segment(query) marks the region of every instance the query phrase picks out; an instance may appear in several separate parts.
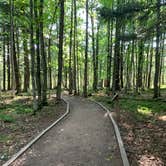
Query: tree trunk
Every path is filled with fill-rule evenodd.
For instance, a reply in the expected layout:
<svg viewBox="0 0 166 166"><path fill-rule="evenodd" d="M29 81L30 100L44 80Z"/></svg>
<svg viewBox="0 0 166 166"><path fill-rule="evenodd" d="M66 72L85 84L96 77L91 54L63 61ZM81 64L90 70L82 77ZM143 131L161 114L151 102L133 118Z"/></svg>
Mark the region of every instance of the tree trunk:
<svg viewBox="0 0 166 166"><path fill-rule="evenodd" d="M116 27L115 42L115 46L114 55L114 59L113 74L113 82L112 86L113 92L114 94L115 92L120 90L120 41L119 36L121 28L121 21L118 17L116 20Z"/></svg>
<svg viewBox="0 0 166 166"><path fill-rule="evenodd" d="M138 62L137 77L136 92L138 95L139 93L139 91L142 86L142 78L143 64L143 42L142 39L139 43L139 49Z"/></svg>
<svg viewBox="0 0 166 166"><path fill-rule="evenodd" d="M33 0L30 0L30 16L32 20L30 23L30 47L31 63L31 76L32 86L33 102L33 106L34 114L35 114L38 108L37 102L36 99L36 90L35 75L35 56L34 41L34 30L33 26L34 22L34 13L33 11L34 7Z"/></svg>
<svg viewBox="0 0 166 166"><path fill-rule="evenodd" d="M150 61L149 66L148 79L148 89L152 88L151 87L151 79L152 67L153 53L153 39L152 41L150 55Z"/></svg>
<svg viewBox="0 0 166 166"><path fill-rule="evenodd" d="M23 91L26 92L28 91L29 87L30 76L29 65L29 57L28 50L27 35L25 34L26 32L27 31L23 31L24 37L23 41L24 55L24 86Z"/></svg>
<svg viewBox="0 0 166 166"><path fill-rule="evenodd" d="M14 29L14 0L10 0L10 25L11 23L10 30L10 34L11 42L10 40L11 46L11 53L13 64L13 69L14 73L13 73L15 78L16 88L16 94L19 94L21 90L20 81L19 75L19 71L17 59L16 54L15 44ZM13 83L13 90L14 88L14 81Z"/></svg>
<svg viewBox="0 0 166 166"><path fill-rule="evenodd" d="M155 71L154 86L154 98L158 98L159 96L159 91L160 89L159 85L160 69L160 0L157 0L157 17L156 32L156 47L155 62Z"/></svg>
<svg viewBox="0 0 166 166"><path fill-rule="evenodd" d="M72 36L73 38L73 0L71 2L71 14L70 18L71 16L70 24L71 22L70 29L70 37L69 52L69 94L72 94L73 86L73 80L72 65L72 55L73 41Z"/></svg>
<svg viewBox="0 0 166 166"><path fill-rule="evenodd" d="M3 28L3 91L6 91L6 41L5 32L5 28Z"/></svg>
<svg viewBox="0 0 166 166"><path fill-rule="evenodd" d="M51 91L52 87L52 74L51 61L51 38L49 38L48 41L48 68L49 82L49 88Z"/></svg>
<svg viewBox="0 0 166 166"><path fill-rule="evenodd" d="M110 36L110 34L111 29L110 25L110 21L109 19L107 27L108 41L108 46L107 50L108 48L107 57L107 86L106 84L107 90L107 94L109 95L110 90L110 86L111 72L111 61L110 46L110 37L112 38L112 36Z"/></svg>
<svg viewBox="0 0 166 166"><path fill-rule="evenodd" d="M11 90L11 82L10 79L11 81L10 76L10 71L11 73L10 66L10 48L9 39L8 37L7 46L7 76L8 88L6 89Z"/></svg>
<svg viewBox="0 0 166 166"><path fill-rule="evenodd" d="M99 33L100 25L98 22L97 28L96 43L96 52L95 50L96 56L96 61L94 71L94 83L93 88L94 86L94 91L97 91L98 85L98 63L99 49Z"/></svg>
<svg viewBox="0 0 166 166"><path fill-rule="evenodd" d="M46 54L44 46L44 42L43 27L43 6L44 0L40 0L39 16L40 20L39 24L40 26L39 32L40 34L40 50L42 61L42 76L43 80L42 85L42 104L43 106L47 105L47 67Z"/></svg>
<svg viewBox="0 0 166 166"><path fill-rule="evenodd" d="M96 91L96 82L95 84L96 79L96 77L95 79L96 73L95 74L96 70L95 72L96 68L96 54L95 45L95 41L94 26L94 17L92 12L91 17L91 23L92 29L91 27L92 33L92 51L93 65L93 90Z"/></svg>
<svg viewBox="0 0 166 166"><path fill-rule="evenodd" d="M36 61L37 63L36 68L37 66L36 75L36 82L37 88L38 104L38 109L41 109L41 78L40 63L40 49L39 42L40 38L39 25L38 9L37 6L37 0L34 0L34 13L35 17L36 29L36 44L35 42L36 46Z"/></svg>
<svg viewBox="0 0 166 166"><path fill-rule="evenodd" d="M64 0L61 0L60 3L60 11L59 26L59 46L58 61L58 77L57 92L57 99L60 100L61 98L61 92L62 78L62 74L63 58L63 44L64 28L64 13L65 15L64 10Z"/></svg>
<svg viewBox="0 0 166 166"><path fill-rule="evenodd" d="M78 94L77 93L77 76L76 67L77 69L76 65L76 61L77 57L76 59L77 54L76 56L77 51L76 53L77 47L76 49L77 44L76 46L77 32L77 7L76 0L74 0L74 31L73 46L73 59L74 61L73 66L74 64L73 69L73 83L74 95Z"/></svg>
<svg viewBox="0 0 166 166"><path fill-rule="evenodd" d="M87 97L88 95L87 91L88 87L88 78L87 74L88 68L88 11L89 7L88 0L86 0L86 35L85 39L86 37L85 41L86 39L85 51L85 55L84 70L84 86L83 91L84 97Z"/></svg>
<svg viewBox="0 0 166 166"><path fill-rule="evenodd" d="M17 50L16 48L17 52L16 50L17 57L18 69L20 65L20 53L19 40L19 28L17 26L16 30L16 34L15 32L16 36L16 46Z"/></svg>

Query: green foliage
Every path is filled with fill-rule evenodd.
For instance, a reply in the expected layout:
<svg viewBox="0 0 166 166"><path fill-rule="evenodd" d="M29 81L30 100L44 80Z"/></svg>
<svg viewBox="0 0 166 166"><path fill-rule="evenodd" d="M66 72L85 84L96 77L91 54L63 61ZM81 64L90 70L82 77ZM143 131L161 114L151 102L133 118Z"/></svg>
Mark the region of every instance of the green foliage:
<svg viewBox="0 0 166 166"><path fill-rule="evenodd" d="M19 114L26 115L24 114L29 114L29 115L33 114L33 108L32 110L31 105L25 102L25 103L22 101L17 100L13 100L11 103L4 105L0 107L0 120L4 122L8 122L11 123L15 122L15 120Z"/></svg>
<svg viewBox="0 0 166 166"><path fill-rule="evenodd" d="M0 113L0 120L4 121L5 122L11 123L15 121L14 120L13 116L4 114L2 113Z"/></svg>
<svg viewBox="0 0 166 166"><path fill-rule="evenodd" d="M104 6L108 6L106 7L111 8L113 4L113 0L99 0L99 2Z"/></svg>
<svg viewBox="0 0 166 166"><path fill-rule="evenodd" d="M131 97L127 98L122 98L119 100L119 104L122 111L126 111L131 113L136 120L143 120L143 121L155 115L159 115L165 112L166 112L166 105L164 101L158 101L151 99L139 99L134 97ZM111 101L111 97L104 97L96 96L98 97L94 97L94 99L107 105L112 108L114 107L113 103Z"/></svg>

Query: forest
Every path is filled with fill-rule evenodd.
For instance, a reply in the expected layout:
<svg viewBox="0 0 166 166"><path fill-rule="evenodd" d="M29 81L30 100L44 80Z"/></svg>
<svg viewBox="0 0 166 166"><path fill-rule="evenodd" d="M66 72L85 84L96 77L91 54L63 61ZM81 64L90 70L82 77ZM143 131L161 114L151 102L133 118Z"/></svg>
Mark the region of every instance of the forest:
<svg viewBox="0 0 166 166"><path fill-rule="evenodd" d="M104 104L109 108L115 110L120 109L119 117L117 121L126 149L130 164L134 166L151 166L149 165L163 166L166 162L166 150L164 147L166 134L166 20L166 0L65 0L1 0L0 3L0 165L6 161L24 145L29 141L27 131L31 138L34 133L46 127L54 116L58 117L63 114L64 107L63 96L81 96L81 97L95 100ZM119 94L116 105L112 99L115 94ZM140 158L143 153L144 157ZM34 126L38 126L36 130ZM20 137L22 140L20 144Z"/></svg>

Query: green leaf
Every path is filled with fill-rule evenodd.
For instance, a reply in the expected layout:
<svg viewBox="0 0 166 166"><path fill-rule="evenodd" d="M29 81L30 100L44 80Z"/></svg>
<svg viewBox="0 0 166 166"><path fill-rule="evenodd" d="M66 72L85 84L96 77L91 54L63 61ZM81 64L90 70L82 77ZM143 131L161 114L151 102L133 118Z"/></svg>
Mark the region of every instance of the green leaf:
<svg viewBox="0 0 166 166"><path fill-rule="evenodd" d="M104 6L108 8L111 8L113 3L113 0L99 0L100 3Z"/></svg>

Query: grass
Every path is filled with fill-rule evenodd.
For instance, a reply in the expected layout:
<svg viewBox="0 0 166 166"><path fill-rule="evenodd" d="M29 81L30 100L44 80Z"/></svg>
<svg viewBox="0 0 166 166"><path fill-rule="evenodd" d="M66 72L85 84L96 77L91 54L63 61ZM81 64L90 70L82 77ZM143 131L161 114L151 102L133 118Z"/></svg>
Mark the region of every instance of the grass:
<svg viewBox="0 0 166 166"><path fill-rule="evenodd" d="M15 122L15 121L20 114L32 114L33 112L32 107L31 109L31 104L26 101L27 100L22 97L23 98L19 98L15 97L17 98L10 100L12 101L8 100L7 104L1 106L0 109L0 121L11 123Z"/></svg>
<svg viewBox="0 0 166 166"><path fill-rule="evenodd" d="M10 140L12 140L12 137L8 135L0 135L0 143L5 143Z"/></svg>

